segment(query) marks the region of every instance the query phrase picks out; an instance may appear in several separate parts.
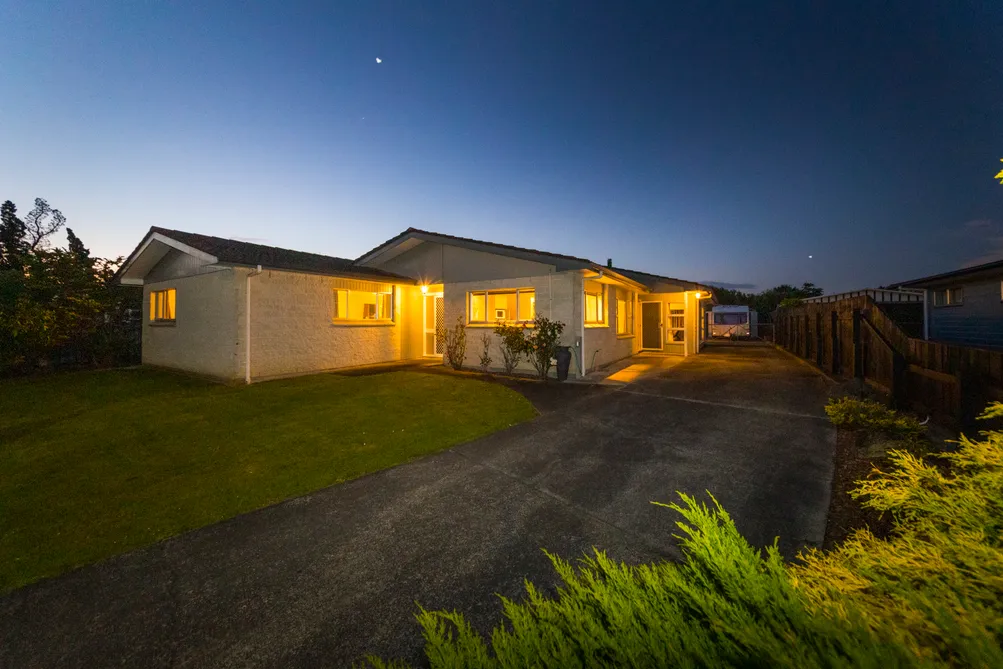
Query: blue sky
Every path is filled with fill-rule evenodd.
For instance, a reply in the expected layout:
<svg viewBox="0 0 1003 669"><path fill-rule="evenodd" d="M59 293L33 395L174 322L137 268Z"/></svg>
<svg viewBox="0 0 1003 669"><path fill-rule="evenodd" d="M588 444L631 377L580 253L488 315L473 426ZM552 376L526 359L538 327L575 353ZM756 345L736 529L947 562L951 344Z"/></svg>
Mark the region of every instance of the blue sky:
<svg viewBox="0 0 1003 669"><path fill-rule="evenodd" d="M7 36L0 45L0 199L11 199L26 213L34 197L47 197L96 255L128 254L151 224L353 258L409 226L566 253L690 279L757 286L813 281L832 292L920 276L1003 255L1003 187L991 179L1003 164L1003 4L994 2L808 3L488 3L228 3L90 2L12 3L0 0L0 22Z"/></svg>

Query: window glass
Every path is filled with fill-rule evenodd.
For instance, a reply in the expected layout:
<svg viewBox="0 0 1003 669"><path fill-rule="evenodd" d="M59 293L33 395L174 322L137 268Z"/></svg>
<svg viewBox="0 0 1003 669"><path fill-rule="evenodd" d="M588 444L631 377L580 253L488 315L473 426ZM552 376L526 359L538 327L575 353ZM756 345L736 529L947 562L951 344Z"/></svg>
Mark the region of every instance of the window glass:
<svg viewBox="0 0 1003 669"><path fill-rule="evenodd" d="M517 316L516 307L517 305L515 292L508 292L504 293L489 293L487 303L488 321L503 321L516 320Z"/></svg>
<svg viewBox="0 0 1003 669"><path fill-rule="evenodd" d="M486 294L482 293L470 293L470 311L469 322L486 322Z"/></svg>
<svg viewBox="0 0 1003 669"><path fill-rule="evenodd" d="M617 333L621 335L628 334L633 334L634 330L633 305L633 301L634 297L633 293L618 290L616 307Z"/></svg>
<svg viewBox="0 0 1003 669"><path fill-rule="evenodd" d="M950 295L949 304L959 304L963 303L963 288L958 287L950 290Z"/></svg>
<svg viewBox="0 0 1003 669"><path fill-rule="evenodd" d="M738 325L745 324L748 319L748 313L714 313L714 323L718 325Z"/></svg>
<svg viewBox="0 0 1003 669"><path fill-rule="evenodd" d="M333 289L333 301L332 318L336 320L393 320L393 292L380 292L358 291L342 289Z"/></svg>
<svg viewBox="0 0 1003 669"><path fill-rule="evenodd" d="M605 323L604 292L604 287L596 292L585 292L585 322L592 324Z"/></svg>
<svg viewBox="0 0 1003 669"><path fill-rule="evenodd" d="M531 290L520 290L518 293L518 320L523 321L530 321L535 320L535 291Z"/></svg>
<svg viewBox="0 0 1003 669"><path fill-rule="evenodd" d="M682 304L669 304L669 342L685 342L685 306Z"/></svg>
<svg viewBox="0 0 1003 669"><path fill-rule="evenodd" d="M150 292L150 321L175 321L176 295L176 289L159 290Z"/></svg>
<svg viewBox="0 0 1003 669"><path fill-rule="evenodd" d="M347 319L348 291L346 290L334 290L333 293L334 297L333 314L335 319Z"/></svg>

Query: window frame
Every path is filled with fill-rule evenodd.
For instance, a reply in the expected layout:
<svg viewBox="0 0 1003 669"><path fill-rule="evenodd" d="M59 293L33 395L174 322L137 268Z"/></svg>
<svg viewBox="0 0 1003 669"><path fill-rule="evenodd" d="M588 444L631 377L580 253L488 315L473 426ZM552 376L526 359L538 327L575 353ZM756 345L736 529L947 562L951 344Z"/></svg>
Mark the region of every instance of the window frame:
<svg viewBox="0 0 1003 669"><path fill-rule="evenodd" d="M608 316L608 290L606 284L600 284L600 291L598 292L588 290L583 287L583 322L586 327L609 327ZM600 320L588 321L588 302L589 296L593 296L597 297L597 314Z"/></svg>
<svg viewBox="0 0 1003 669"><path fill-rule="evenodd" d="M623 299L617 296L616 303L616 307L617 311L616 316L616 333L618 337L633 337L635 334L635 316L634 311L635 293L632 291L625 291L626 293ZM620 319L622 306L624 313L624 327L621 329Z"/></svg>
<svg viewBox="0 0 1003 669"><path fill-rule="evenodd" d="M149 323L160 325L172 325L176 324L177 299L176 292L176 288L164 288L166 289L150 290L150 302ZM170 306L172 310L169 318L162 315L165 313L164 306ZM173 294L173 301L169 298Z"/></svg>
<svg viewBox="0 0 1003 669"><path fill-rule="evenodd" d="M933 295L932 306L935 308L939 308L960 306L964 304L964 285L961 286L932 290ZM1001 282L1001 299L1003 299L1003 282Z"/></svg>
<svg viewBox="0 0 1003 669"><path fill-rule="evenodd" d="M666 303L666 329L667 335L665 344L681 344L685 345L687 341L686 322L686 307L685 303ZM672 325L672 318L682 318L682 324L679 328ZM674 339L673 332L682 332L682 339L678 340ZM673 311L678 311L682 313L674 314Z"/></svg>
<svg viewBox="0 0 1003 669"><path fill-rule="evenodd" d="M536 321L536 302L535 297L536 289L532 287L520 287L518 288L504 288L467 291L466 296L466 324L474 326L492 326L511 324L530 325ZM516 319L489 319L490 295L513 295L515 299ZM533 318L527 319L522 318L520 302L522 297L528 293L532 294L531 300L533 311ZM472 320L472 304L475 296L483 296L483 302L484 320Z"/></svg>
<svg viewBox="0 0 1003 669"><path fill-rule="evenodd" d="M394 324L396 320L396 286L391 286L389 291L373 290L361 290L336 287L332 287L332 306L331 321L333 325L356 324ZM350 309L353 293L357 294L376 295L376 318L349 318ZM340 300L339 293L345 293L344 308L345 317L338 317ZM380 314L389 308L389 316ZM389 304L383 304L386 298Z"/></svg>

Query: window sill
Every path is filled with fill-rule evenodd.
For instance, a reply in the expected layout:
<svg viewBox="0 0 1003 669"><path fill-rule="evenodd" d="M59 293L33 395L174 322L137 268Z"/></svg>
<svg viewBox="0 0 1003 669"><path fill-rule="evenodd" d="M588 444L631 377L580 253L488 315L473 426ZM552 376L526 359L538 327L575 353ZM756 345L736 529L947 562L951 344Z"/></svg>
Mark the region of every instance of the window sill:
<svg viewBox="0 0 1003 669"><path fill-rule="evenodd" d="M371 327L383 327L395 325L395 322L391 320L382 320L369 319L365 320L338 320L330 322L332 327L341 327L345 326L350 327L366 326Z"/></svg>
<svg viewBox="0 0 1003 669"><path fill-rule="evenodd" d="M148 323L149 326L154 327L176 327L176 321L153 321Z"/></svg>
<svg viewBox="0 0 1003 669"><path fill-rule="evenodd" d="M933 308L935 309L939 309L964 306L963 302L959 303L955 303L944 305L934 305Z"/></svg>
<svg viewBox="0 0 1003 669"><path fill-rule="evenodd" d="M631 339L635 338L635 334L618 334L617 337L618 340L627 339Z"/></svg>
<svg viewBox="0 0 1003 669"><path fill-rule="evenodd" d="M608 328L609 326L608 324L604 323L586 323L585 322L584 327L589 328Z"/></svg>

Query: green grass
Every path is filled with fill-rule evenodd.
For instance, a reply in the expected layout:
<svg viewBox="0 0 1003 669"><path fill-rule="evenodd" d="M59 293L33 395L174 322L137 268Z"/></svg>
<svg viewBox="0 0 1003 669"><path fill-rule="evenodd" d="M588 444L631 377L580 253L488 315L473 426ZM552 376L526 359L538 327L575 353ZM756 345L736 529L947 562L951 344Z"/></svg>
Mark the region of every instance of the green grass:
<svg viewBox="0 0 1003 669"><path fill-rule="evenodd" d="M450 376L403 372L357 377L319 375L232 388L166 372L138 369L66 374L38 379L0 381L0 574L0 592L267 505L435 452L531 418L535 410L522 396L500 385Z"/></svg>

